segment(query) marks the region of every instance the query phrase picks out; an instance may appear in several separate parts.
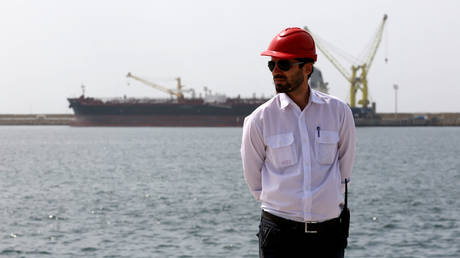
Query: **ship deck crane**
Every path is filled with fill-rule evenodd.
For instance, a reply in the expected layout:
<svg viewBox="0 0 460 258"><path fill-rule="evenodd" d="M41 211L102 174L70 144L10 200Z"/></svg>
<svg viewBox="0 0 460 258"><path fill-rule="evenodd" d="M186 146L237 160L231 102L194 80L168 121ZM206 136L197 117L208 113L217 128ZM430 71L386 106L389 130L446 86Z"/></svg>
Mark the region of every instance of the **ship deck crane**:
<svg viewBox="0 0 460 258"><path fill-rule="evenodd" d="M368 85L367 76L381 41L384 29L385 23L388 17L386 14L385 14L381 23L378 29L375 37L372 43L368 53L362 61L358 64L353 64L351 67L351 74L346 70L330 52L325 47L319 38L314 34L306 27L303 28L308 31L313 37L317 46L319 49L333 65L345 78L350 84L350 104L351 109L356 108L356 97L358 90L362 91L362 98L357 103L360 104L363 110L368 110L369 101L368 98Z"/></svg>
<svg viewBox="0 0 460 258"><path fill-rule="evenodd" d="M169 89L146 80L133 74L129 72L126 76L127 78L131 78L141 82L147 85L164 92L173 96L177 97L178 102L180 102L180 103L184 101L184 97L183 92L186 91L192 91L193 96L195 94L194 93L193 89L191 89L183 90L183 86L181 83L181 78L179 77L176 78L177 82L177 89L175 90Z"/></svg>

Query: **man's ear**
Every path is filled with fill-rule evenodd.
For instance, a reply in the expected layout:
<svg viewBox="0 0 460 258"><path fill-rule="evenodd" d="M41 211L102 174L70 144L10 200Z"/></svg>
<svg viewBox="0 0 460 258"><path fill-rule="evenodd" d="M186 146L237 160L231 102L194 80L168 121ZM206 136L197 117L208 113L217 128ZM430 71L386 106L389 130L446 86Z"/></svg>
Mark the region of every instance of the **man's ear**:
<svg viewBox="0 0 460 258"><path fill-rule="evenodd" d="M311 72L312 74L313 64L314 63L308 62L310 63L306 63L303 67L303 70L305 74L305 76L308 76Z"/></svg>

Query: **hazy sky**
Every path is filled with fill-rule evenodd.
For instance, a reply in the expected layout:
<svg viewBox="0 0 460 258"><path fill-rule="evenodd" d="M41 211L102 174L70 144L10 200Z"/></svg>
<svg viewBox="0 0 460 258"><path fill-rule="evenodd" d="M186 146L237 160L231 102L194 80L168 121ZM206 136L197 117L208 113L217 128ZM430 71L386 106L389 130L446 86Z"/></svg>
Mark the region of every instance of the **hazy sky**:
<svg viewBox="0 0 460 258"><path fill-rule="evenodd" d="M153 97L168 97L163 93L133 81L128 85L125 75L130 72L170 88L175 87L174 77L180 76L186 86L201 92L205 85L216 92L232 96L272 95L275 89L266 64L269 58L259 56L275 35L286 27L308 27L323 39L353 56L359 56L371 41L384 14L389 14L384 36L368 77L371 100L377 102L377 112L394 112L394 83L398 84L398 112L460 112L460 81L459 77L460 43L460 1L454 0L427 1L415 0L307 1L210 1L201 0L187 1L172 0L164 1L91 1L87 0L71 1L26 1L0 1L0 113L71 113L65 98L80 95L82 82L86 87L86 95L100 97L140 96ZM322 71L332 94L347 101L349 84L320 52L316 65ZM350 64L338 58L348 70ZM388 56L388 64L383 61Z"/></svg>

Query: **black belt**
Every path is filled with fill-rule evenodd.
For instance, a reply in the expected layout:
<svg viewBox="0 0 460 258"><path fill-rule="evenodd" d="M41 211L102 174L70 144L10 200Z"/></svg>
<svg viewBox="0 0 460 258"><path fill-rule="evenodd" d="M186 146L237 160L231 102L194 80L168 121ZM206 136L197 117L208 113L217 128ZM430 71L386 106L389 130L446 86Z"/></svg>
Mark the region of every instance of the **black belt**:
<svg viewBox="0 0 460 258"><path fill-rule="evenodd" d="M329 231L337 230L340 225L340 219L336 218L322 222L299 222L282 218L274 215L265 211L262 211L262 217L276 224L280 227L285 228L289 228L295 230L301 230L307 233L319 233Z"/></svg>

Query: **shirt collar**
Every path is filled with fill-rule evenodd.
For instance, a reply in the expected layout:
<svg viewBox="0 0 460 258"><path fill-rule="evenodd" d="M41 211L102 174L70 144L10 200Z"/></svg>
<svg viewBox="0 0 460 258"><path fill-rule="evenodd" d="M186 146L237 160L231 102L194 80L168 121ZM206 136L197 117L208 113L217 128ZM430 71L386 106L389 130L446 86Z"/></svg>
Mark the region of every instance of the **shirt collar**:
<svg viewBox="0 0 460 258"><path fill-rule="evenodd" d="M321 94L317 91L310 88L310 98L309 100L313 102L318 104L322 104L326 103L326 101L327 97Z"/></svg>
<svg viewBox="0 0 460 258"><path fill-rule="evenodd" d="M292 99L285 93L281 93L279 94L280 102L280 107L281 109L285 109L289 104L293 103Z"/></svg>
<svg viewBox="0 0 460 258"><path fill-rule="evenodd" d="M309 102L317 103L318 104L322 104L326 103L325 99L326 97L319 94L318 91L314 90L310 88L310 93ZM281 109L285 109L289 104L294 104L293 100L285 93L281 93L279 94L280 102L280 107Z"/></svg>

